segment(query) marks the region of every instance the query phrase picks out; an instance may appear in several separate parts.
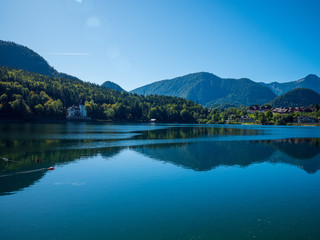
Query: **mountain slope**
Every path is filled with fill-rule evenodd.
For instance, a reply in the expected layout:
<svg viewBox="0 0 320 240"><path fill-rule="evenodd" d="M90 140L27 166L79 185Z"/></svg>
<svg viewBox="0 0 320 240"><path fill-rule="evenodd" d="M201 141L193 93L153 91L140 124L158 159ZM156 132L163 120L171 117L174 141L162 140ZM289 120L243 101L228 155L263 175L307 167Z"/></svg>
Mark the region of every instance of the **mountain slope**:
<svg viewBox="0 0 320 240"><path fill-rule="evenodd" d="M295 81L283 83L274 82L270 83L260 83L260 84L269 88L278 96L290 91L296 88L308 88L313 90L320 94L320 79L317 75L311 74L303 78L296 81Z"/></svg>
<svg viewBox="0 0 320 240"><path fill-rule="evenodd" d="M165 96L149 96L145 97L118 91L82 81L74 81L66 78L52 77L7 67L0 67L0 119L65 119L67 108L73 105L78 105L80 101L84 103L89 116L94 119L101 119L142 122L148 121L152 118L156 118L158 122L169 122L194 123L200 120L206 119L208 111L200 105L184 99Z"/></svg>
<svg viewBox="0 0 320 240"><path fill-rule="evenodd" d="M269 103L274 107L297 107L313 105L320 104L320 95L316 92L310 89L302 88L298 88L293 90L292 90L278 97L271 102Z"/></svg>
<svg viewBox="0 0 320 240"><path fill-rule="evenodd" d="M4 41L0 40L0 66L11 67L48 76L55 77L67 78L73 80L80 80L77 78L64 73L60 73L53 68L53 67L49 65L47 61L37 53L27 47L17 44L13 42Z"/></svg>
<svg viewBox="0 0 320 240"><path fill-rule="evenodd" d="M215 104L229 103L239 105L244 105L263 104L270 101L277 96L268 88L248 79L223 79L210 73L201 72L183 76L169 80L160 81L132 90L133 93L150 95L151 94L172 96L185 98L189 100L198 101L200 104L208 106Z"/></svg>
<svg viewBox="0 0 320 240"><path fill-rule="evenodd" d="M106 88L113 89L119 91L126 91L123 89L117 84L113 82L109 81L105 81L101 86Z"/></svg>

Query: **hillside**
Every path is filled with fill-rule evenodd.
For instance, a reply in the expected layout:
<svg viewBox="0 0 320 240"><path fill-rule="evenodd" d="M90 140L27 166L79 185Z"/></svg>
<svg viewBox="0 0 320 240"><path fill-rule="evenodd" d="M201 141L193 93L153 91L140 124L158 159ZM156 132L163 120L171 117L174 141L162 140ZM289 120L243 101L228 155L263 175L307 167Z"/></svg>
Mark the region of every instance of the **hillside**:
<svg viewBox="0 0 320 240"><path fill-rule="evenodd" d="M274 107L297 107L313 105L320 104L320 95L316 92L310 89L302 88L299 88L292 90L278 97L269 103Z"/></svg>
<svg viewBox="0 0 320 240"><path fill-rule="evenodd" d="M53 68L53 67L49 65L47 61L37 53L27 47L17 44L13 42L4 41L0 40L0 66L10 67L36 73L45 75L53 77L59 77L66 78L74 80L80 80L77 78L64 73L60 73Z"/></svg>
<svg viewBox="0 0 320 240"><path fill-rule="evenodd" d="M260 84L269 88L278 96L297 88L306 88L311 89L320 94L320 79L317 75L311 74L304 78L294 81L283 83L276 82L268 83L260 83Z"/></svg>
<svg viewBox="0 0 320 240"><path fill-rule="evenodd" d="M156 118L160 122L181 122L192 123L207 117L208 111L200 105L184 99L165 96L140 96L114 90L78 80L76 81L69 79L56 77L52 77L6 67L0 67L0 118L5 119L65 119L67 108L72 105L79 104L80 101L85 102L85 106L89 116L96 119L144 121L148 121L152 118Z"/></svg>
<svg viewBox="0 0 320 240"><path fill-rule="evenodd" d="M239 79L224 79L210 73L200 72L168 80L159 81L130 91L134 93L148 95L152 94L161 95L181 97L194 101L206 106L210 106L216 104L228 103L238 105L244 105L263 104L274 99L276 96L271 90L255 82L245 78Z"/></svg>
<svg viewBox="0 0 320 240"><path fill-rule="evenodd" d="M113 82L109 81L105 81L101 86L107 88L116 90L121 92L122 91L126 91L123 89L117 84Z"/></svg>

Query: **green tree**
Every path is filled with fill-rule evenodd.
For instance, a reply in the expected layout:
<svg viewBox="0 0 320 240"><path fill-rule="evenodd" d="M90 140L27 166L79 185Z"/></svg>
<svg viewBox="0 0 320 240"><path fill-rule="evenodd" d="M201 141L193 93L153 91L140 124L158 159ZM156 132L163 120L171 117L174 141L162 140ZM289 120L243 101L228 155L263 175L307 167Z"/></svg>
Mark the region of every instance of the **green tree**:
<svg viewBox="0 0 320 240"><path fill-rule="evenodd" d="M115 111L111 108L106 108L108 109L104 110L104 113L107 119L111 120L114 119L115 115Z"/></svg>
<svg viewBox="0 0 320 240"><path fill-rule="evenodd" d="M44 113L44 108L42 104L37 104L34 108L36 114L40 115Z"/></svg>
<svg viewBox="0 0 320 240"><path fill-rule="evenodd" d="M266 115L266 117L267 121L271 121L273 117L273 113L269 110L268 110L265 115Z"/></svg>

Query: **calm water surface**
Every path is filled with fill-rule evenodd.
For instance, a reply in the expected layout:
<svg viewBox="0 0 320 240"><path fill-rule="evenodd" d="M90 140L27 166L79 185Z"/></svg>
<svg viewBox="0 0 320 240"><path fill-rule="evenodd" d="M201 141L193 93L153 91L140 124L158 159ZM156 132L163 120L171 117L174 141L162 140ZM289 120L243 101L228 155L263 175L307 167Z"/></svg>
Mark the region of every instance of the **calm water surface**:
<svg viewBox="0 0 320 240"><path fill-rule="evenodd" d="M201 125L101 124L87 123L43 124L16 124L0 123L0 157L9 159L9 161L0 160L0 239L137 239L141 240L166 239L206 239L210 240L273 239L320 239L320 174L320 127L300 127ZM56 170L50 171L45 170L50 166L54 166ZM34 160L39 157L39 164Z"/></svg>

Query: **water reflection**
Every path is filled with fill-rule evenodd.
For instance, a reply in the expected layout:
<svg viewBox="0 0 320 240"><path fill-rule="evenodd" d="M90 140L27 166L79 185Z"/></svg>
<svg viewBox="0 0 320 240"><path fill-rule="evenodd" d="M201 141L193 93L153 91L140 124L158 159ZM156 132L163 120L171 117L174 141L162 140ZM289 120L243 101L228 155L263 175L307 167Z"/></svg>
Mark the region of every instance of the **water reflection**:
<svg viewBox="0 0 320 240"><path fill-rule="evenodd" d="M9 174L11 173L6 174L2 174L0 177L0 184L1 188L0 189L0 195L8 195L18 191L24 190L23 189L31 186L38 182L45 174L45 170L39 170L41 171L36 171L28 173L14 174Z"/></svg>
<svg viewBox="0 0 320 240"><path fill-rule="evenodd" d="M40 166L45 167L49 164L64 163L72 161L81 157L92 156L114 151L109 149L120 149L126 147L144 144L150 144L159 143L151 141L163 140L160 142L169 142L169 140L176 140L183 143L185 139L190 139L207 138L221 136L237 136L258 135L259 131L252 129L219 128L186 126L182 127L159 127L139 125L87 125L82 123L76 124L71 124L7 124L0 124L0 129L2 133L0 137L0 157L4 157L18 163L13 164L4 162L0 162L0 171L27 169ZM35 158L40 158L40 165L35 165Z"/></svg>
<svg viewBox="0 0 320 240"><path fill-rule="evenodd" d="M114 148L96 149L88 149L66 150L41 150L28 152L28 151L6 154L11 157L8 159L20 159L20 161L7 161L9 162L1 161L0 164L1 169L0 180L0 195L5 195L28 187L34 184L45 175L49 166L61 164L66 164L82 158L95 156L99 154L106 159L113 157L121 152L123 148L115 147ZM52 142L53 146L58 142ZM37 157L39 160L38 164L36 161Z"/></svg>
<svg viewBox="0 0 320 240"><path fill-rule="evenodd" d="M184 139L193 138L206 137L229 136L243 136L263 134L261 131L254 129L229 128L203 127L187 127L170 127L165 129L151 130L140 132L141 134L134 137L136 139L144 140L147 139Z"/></svg>
<svg viewBox="0 0 320 240"><path fill-rule="evenodd" d="M141 153L151 158L171 163L180 166L198 171L207 171L220 166L231 166L235 165L242 166L248 166L252 164L264 162L281 163L286 163L297 166L309 173L314 173L320 169L320 146L319 148L320 139L284 139L280 140L258 141L224 142L205 142L182 144L168 144L150 145L135 147L131 147L136 151ZM307 154L303 155L304 151Z"/></svg>
<svg viewBox="0 0 320 240"><path fill-rule="evenodd" d="M269 141L269 144L271 144L277 149L296 159L309 159L314 157L318 154L320 153L320 143L319 139L305 138L296 138L294 139L283 139L271 141Z"/></svg>
<svg viewBox="0 0 320 240"><path fill-rule="evenodd" d="M273 147L264 144L260 142L249 141L251 142L242 141L244 142L204 142L184 144L174 144L150 145L139 147L133 147L136 151L154 159L172 163L180 166L198 171L207 171L220 166L233 166L231 165L247 166L253 163L260 162L271 156L274 151Z"/></svg>
<svg viewBox="0 0 320 240"><path fill-rule="evenodd" d="M35 183L45 175L45 171L39 171L55 164L66 164L82 158L93 157L99 155L106 159L112 158L128 147L132 150L154 159L197 171L207 171L222 166L248 166L252 164L265 162L276 163L284 163L296 166L309 173L314 173L320 169L320 139L312 138L300 138L269 140L256 140L252 141L244 140L232 141L233 136L262 136L265 132L260 129L214 127L194 126L159 126L137 125L110 125L66 124L0 124L1 135L0 140L0 156L13 161L0 161L0 195L11 193L25 188ZM229 136L231 141L220 141L218 136ZM36 158L40 160L36 163ZM200 139L205 141L197 141Z"/></svg>

